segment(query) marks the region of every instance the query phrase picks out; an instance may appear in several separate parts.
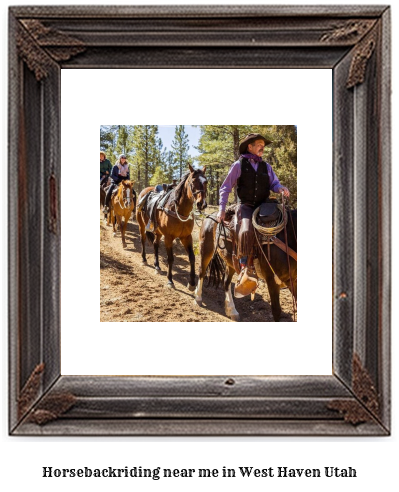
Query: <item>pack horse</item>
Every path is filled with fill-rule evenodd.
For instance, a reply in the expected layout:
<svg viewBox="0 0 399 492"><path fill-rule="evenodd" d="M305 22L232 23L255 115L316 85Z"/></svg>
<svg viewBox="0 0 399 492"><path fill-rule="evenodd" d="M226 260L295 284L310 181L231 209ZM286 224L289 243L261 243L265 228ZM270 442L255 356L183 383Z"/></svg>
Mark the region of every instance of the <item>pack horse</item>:
<svg viewBox="0 0 399 492"><path fill-rule="evenodd" d="M174 261L173 248L174 239L179 238L188 255L190 263L190 273L188 287L190 291L195 291L195 258L192 235L194 223L193 207L202 212L206 207L207 180L205 176L205 168L195 170L190 164L189 171L182 178L179 184L172 191L158 193L154 187L146 187L139 195L136 217L139 225L142 245L142 264L147 264L145 245L146 237L153 243L155 256L154 263L155 270L159 273L161 269L159 265L159 244L163 235L166 249L168 265L167 280L167 287L174 288L172 269ZM153 230L148 230L151 223Z"/></svg>

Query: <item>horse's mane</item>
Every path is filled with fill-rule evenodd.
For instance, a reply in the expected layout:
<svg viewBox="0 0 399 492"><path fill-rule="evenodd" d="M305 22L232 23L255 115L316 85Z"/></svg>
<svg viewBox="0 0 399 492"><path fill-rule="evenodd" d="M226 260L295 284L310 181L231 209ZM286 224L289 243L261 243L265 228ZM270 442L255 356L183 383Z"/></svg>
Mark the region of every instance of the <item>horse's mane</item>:
<svg viewBox="0 0 399 492"><path fill-rule="evenodd" d="M190 174L190 171L189 171L185 174L184 174L181 180L177 186L174 189L175 200L178 201L179 201L183 192L185 185L186 182Z"/></svg>
<svg viewBox="0 0 399 492"><path fill-rule="evenodd" d="M185 185L186 182L188 178L191 173L188 171L183 175L181 180L178 185L174 188L174 196L176 201L179 201L182 195ZM203 171L200 169L194 170L194 174L202 174L203 176Z"/></svg>
<svg viewBox="0 0 399 492"><path fill-rule="evenodd" d="M133 184L131 180L125 180L121 182L121 186L119 186L117 193L117 194L119 197L123 196L123 192L124 186L125 186L133 190Z"/></svg>

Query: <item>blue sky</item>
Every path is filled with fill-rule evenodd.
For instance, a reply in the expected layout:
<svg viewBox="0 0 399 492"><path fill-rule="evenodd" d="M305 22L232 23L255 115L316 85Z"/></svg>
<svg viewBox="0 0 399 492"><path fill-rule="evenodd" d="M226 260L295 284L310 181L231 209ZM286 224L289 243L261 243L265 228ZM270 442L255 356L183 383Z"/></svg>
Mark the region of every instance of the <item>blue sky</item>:
<svg viewBox="0 0 399 492"><path fill-rule="evenodd" d="M185 125L185 132L188 134L190 147L189 151L189 155L193 157L197 156L200 153L193 147L198 145L200 137L200 128L189 125ZM162 140L164 148L166 146L168 150L172 150L172 142L174 138L175 132L175 125L169 125L165 126L158 126L159 136Z"/></svg>

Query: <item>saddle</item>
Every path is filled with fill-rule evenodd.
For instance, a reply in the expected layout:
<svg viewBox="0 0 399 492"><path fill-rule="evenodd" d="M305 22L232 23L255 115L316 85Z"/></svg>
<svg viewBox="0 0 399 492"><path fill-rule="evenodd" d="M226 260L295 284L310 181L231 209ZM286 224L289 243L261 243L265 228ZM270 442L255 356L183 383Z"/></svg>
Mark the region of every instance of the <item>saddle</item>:
<svg viewBox="0 0 399 492"><path fill-rule="evenodd" d="M111 197L112 198L114 196L118 193L119 185L115 185L115 187L112 192ZM107 194L109 189L111 185L107 185L109 186L103 187L103 188L106 194Z"/></svg>
<svg viewBox="0 0 399 492"><path fill-rule="evenodd" d="M216 232L216 236L220 242L224 242L225 249L221 250L221 255L223 256L228 253L232 254L233 265L238 275L240 272L240 267L237 255L237 244L239 228L239 225L236 211L237 205L233 205L226 208L224 222L223 220L223 225L219 223ZM225 244L227 240L229 244Z"/></svg>
<svg viewBox="0 0 399 492"><path fill-rule="evenodd" d="M150 192L141 199L139 205L139 211L144 211L149 218L150 225L153 225L149 229L155 230L157 226L156 221L156 210L162 209L165 204L171 193L172 189L168 190L168 185L163 184L161 185L157 185L154 190Z"/></svg>
<svg viewBox="0 0 399 492"><path fill-rule="evenodd" d="M119 185L116 185L112 192L111 198L115 196L116 195L117 195L119 189Z"/></svg>
<svg viewBox="0 0 399 492"><path fill-rule="evenodd" d="M217 237L219 236L231 243L231 250L234 267L237 273L240 273L240 267L237 252L238 237L240 224L237 215L237 209L238 205L234 205L227 208L226 210L223 228L219 223L217 230ZM278 202L270 198L270 202L262 203L260 206L256 219L257 224L263 227L273 227L281 218L281 212L278 206Z"/></svg>

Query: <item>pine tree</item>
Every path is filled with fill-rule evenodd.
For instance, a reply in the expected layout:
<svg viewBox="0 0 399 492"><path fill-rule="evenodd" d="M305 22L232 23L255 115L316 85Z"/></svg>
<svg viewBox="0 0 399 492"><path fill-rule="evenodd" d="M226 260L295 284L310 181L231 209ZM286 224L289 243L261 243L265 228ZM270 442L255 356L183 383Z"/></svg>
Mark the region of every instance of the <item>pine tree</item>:
<svg viewBox="0 0 399 492"><path fill-rule="evenodd" d="M163 168L159 165L156 168L154 173L150 180L150 184L151 186L155 186L159 184L167 183L168 179L166 174Z"/></svg>
<svg viewBox="0 0 399 492"><path fill-rule="evenodd" d="M272 142L269 146L265 147L264 159L272 166L282 185L286 186L290 191L290 203L293 207L297 207L297 129L295 125L269 125L265 126L258 126L254 127L255 131L268 137Z"/></svg>
<svg viewBox="0 0 399 492"><path fill-rule="evenodd" d="M114 142L114 133L109 125L104 125L100 126L100 150L107 152L108 148L113 146Z"/></svg>
<svg viewBox="0 0 399 492"><path fill-rule="evenodd" d="M117 135L115 149L118 154L118 156L121 154L125 154L128 159L129 156L129 152L128 143L129 135L131 132L131 127L126 125L118 125L117 128Z"/></svg>
<svg viewBox="0 0 399 492"><path fill-rule="evenodd" d="M178 177L178 166L173 152L166 149L164 151L164 158L163 156L165 168L166 180L169 184L174 179Z"/></svg>
<svg viewBox="0 0 399 492"><path fill-rule="evenodd" d="M149 186L151 177L155 171L158 152L157 141L158 125L135 125L131 134L130 143L132 150L133 174L137 183L136 185L139 190L148 186Z"/></svg>
<svg viewBox="0 0 399 492"><path fill-rule="evenodd" d="M189 141L188 136L185 132L185 128L184 125L177 125L175 128L175 135L174 139L172 143L172 147L175 160L178 165L178 175L180 179L183 175L183 171L188 165L188 161L189 157L188 153L189 147Z"/></svg>
<svg viewBox="0 0 399 492"><path fill-rule="evenodd" d="M119 127L118 125L104 125L100 127L100 149L105 151L107 159L114 165L118 157L117 146L118 135Z"/></svg>

